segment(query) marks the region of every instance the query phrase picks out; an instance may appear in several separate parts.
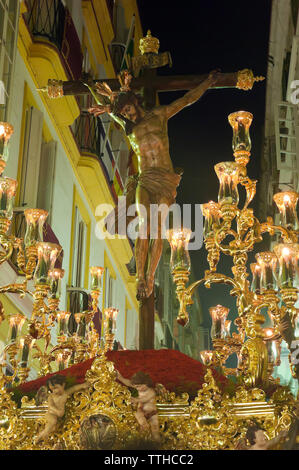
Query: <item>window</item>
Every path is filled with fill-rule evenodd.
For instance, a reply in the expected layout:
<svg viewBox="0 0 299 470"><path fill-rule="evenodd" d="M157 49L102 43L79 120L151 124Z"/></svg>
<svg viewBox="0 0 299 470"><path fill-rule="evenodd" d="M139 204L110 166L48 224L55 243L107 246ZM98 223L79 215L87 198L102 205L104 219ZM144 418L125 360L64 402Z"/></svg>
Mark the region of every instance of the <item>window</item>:
<svg viewBox="0 0 299 470"><path fill-rule="evenodd" d="M114 279L111 275L109 270L106 266L105 271L105 308L112 307L114 307Z"/></svg>
<svg viewBox="0 0 299 470"><path fill-rule="evenodd" d="M90 233L91 221L89 213L77 191L76 187L74 187L72 220L71 243L70 264L71 268L69 274L69 286L88 289L89 277L89 260L90 238Z"/></svg>
<svg viewBox="0 0 299 470"><path fill-rule="evenodd" d="M50 225L51 222L52 208L55 173L56 151L57 145L56 141L51 140L50 142L43 141L41 146L40 163L38 183L37 200L37 206L39 209L43 209L49 212L49 215L47 220Z"/></svg>
<svg viewBox="0 0 299 470"><path fill-rule="evenodd" d="M0 80L2 83L2 90L4 99L4 103L0 105L0 121L8 121L10 91L11 87L11 82L13 71L13 67L16 49L17 28L19 16L19 0L0 0Z"/></svg>
<svg viewBox="0 0 299 470"><path fill-rule="evenodd" d="M16 201L18 206L26 208L39 208L49 211L49 216L46 222L50 223L55 172L56 148L56 142L52 138L43 118L43 114L39 109L27 84L25 82L20 146L18 176L19 186Z"/></svg>
<svg viewBox="0 0 299 470"><path fill-rule="evenodd" d="M19 203L20 206L25 206L29 208L36 208L38 187L38 178L36 177L39 173L42 137L43 113L32 106L26 110L24 139L23 144L23 152L21 164L20 184Z"/></svg>
<svg viewBox="0 0 299 470"><path fill-rule="evenodd" d="M43 113L39 110L31 92L25 81L22 119L17 178L19 182L16 199L16 204L14 210L13 231L14 235L21 239L24 236L26 227L24 216L24 209L31 208L37 208L47 210L49 214L47 219L47 223L51 224L52 206L53 192L55 173L56 149L56 142L52 140L52 137L43 119Z"/></svg>
<svg viewBox="0 0 299 470"><path fill-rule="evenodd" d="M83 219L77 206L75 208L74 240L73 249L73 255L72 278L72 286L77 287L83 287L84 283L85 258L85 254L86 236L87 228L85 223Z"/></svg>
<svg viewBox="0 0 299 470"><path fill-rule="evenodd" d="M74 313L81 312L88 309L88 302L89 300L87 291L88 287L89 273L90 223L90 217L75 187L74 186L73 207L72 222L71 243L70 264L71 268L69 274L68 284L72 287L68 289L68 306L69 310L72 314L69 321L69 330L72 335L76 330L76 323L74 317Z"/></svg>

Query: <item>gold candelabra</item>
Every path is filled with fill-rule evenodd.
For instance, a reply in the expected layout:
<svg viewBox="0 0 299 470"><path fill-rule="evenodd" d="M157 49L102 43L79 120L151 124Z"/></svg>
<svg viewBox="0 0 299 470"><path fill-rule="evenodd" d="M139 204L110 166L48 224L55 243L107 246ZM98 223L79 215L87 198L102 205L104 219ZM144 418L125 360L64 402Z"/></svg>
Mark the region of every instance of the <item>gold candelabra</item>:
<svg viewBox="0 0 299 470"><path fill-rule="evenodd" d="M88 311L80 312L74 314L77 328L74 333L70 334L68 324L71 313L59 310L59 305L61 293L61 282L65 271L55 266L56 261L62 249L60 245L43 241L43 227L48 215L47 211L34 208L24 210L26 229L24 238L18 238L8 233L11 226L13 214L13 202L17 187L17 181L2 175L8 158L9 139L13 133L13 128L9 123L0 122L0 265L11 258L14 251L16 252L16 263L19 271L24 278L23 283L16 283L0 286L0 294L16 293L23 297L27 294L33 298L33 306L31 316L27 319L24 315L18 314L10 315L9 320L10 327L8 343L4 350L4 357L13 369L21 382L27 381L30 370L30 354L32 350L32 358L39 360L39 376L52 372L52 365L54 361L54 369L62 370L70 363L76 363L95 356L100 353L100 339L92 321L95 314L98 310L98 304L101 291L101 279L104 271L103 267L94 266L90 267L91 283L91 306ZM113 345L116 325L114 319L113 330L107 326L105 350L111 349ZM57 346L50 348L51 331L57 326ZM34 283L34 291L29 290L27 284L32 279ZM43 347L37 343L38 339L44 341ZM26 331L22 330L23 326L26 321Z"/></svg>
<svg viewBox="0 0 299 470"><path fill-rule="evenodd" d="M201 206L205 218L204 227L204 240L209 266L202 279L188 285L191 266L188 248L191 231L184 229L173 229L168 231L168 238L171 248L171 269L180 306L177 321L184 326L189 322L187 306L192 303L193 292L201 284L208 288L213 284L223 283L231 287L230 295L235 296L239 317L234 321L239 333L230 334L227 322L228 309L219 305L211 309L213 351L204 351L201 358L205 364L220 366L226 375L233 374L239 375L245 385L252 387L264 385L270 380L274 365L279 364L279 353L275 359L271 353L274 345L279 352L281 337L278 326L284 315L289 314L294 327L298 312L295 306L298 296L298 260L299 256L298 231L299 226L296 211L296 206L299 194L294 191L280 192L273 197L280 214L280 225L275 225L272 218L268 217L266 222L261 223L255 216L252 209L248 207L255 195L257 181L248 178L246 166L250 159L251 142L249 131L253 116L250 112L241 111L229 114L228 119L233 131L233 138L232 142L234 161L222 162L215 165L215 171L219 180L218 202L211 201ZM252 283L249 284L247 266L248 254L267 232L272 236L278 232L281 238L272 251L256 253L256 263L251 263ZM232 277L217 272L217 265L222 254L233 257ZM238 357L238 366L234 369L225 369L225 363L229 356L235 352ZM265 320L262 309L266 310L273 323L271 334L261 327ZM246 198L243 207L239 208L239 193L238 188L241 184L245 188Z"/></svg>

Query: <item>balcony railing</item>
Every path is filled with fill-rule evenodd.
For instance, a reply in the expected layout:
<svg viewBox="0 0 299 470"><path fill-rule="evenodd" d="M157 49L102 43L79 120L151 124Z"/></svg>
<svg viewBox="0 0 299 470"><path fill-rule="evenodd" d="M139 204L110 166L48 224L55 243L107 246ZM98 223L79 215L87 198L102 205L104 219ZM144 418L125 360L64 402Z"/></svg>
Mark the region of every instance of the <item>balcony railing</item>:
<svg viewBox="0 0 299 470"><path fill-rule="evenodd" d="M56 45L60 51L61 48L63 37L65 18L65 8L61 1L62 0L27 0L28 8L27 24L33 36L37 38L45 38Z"/></svg>
<svg viewBox="0 0 299 470"><path fill-rule="evenodd" d="M101 123L99 118L95 118L90 114L86 112L81 112L80 116L76 120L74 126L74 130L75 138L80 149L83 152L91 153L101 157L101 134L100 129Z"/></svg>
<svg viewBox="0 0 299 470"><path fill-rule="evenodd" d="M72 79L76 80L80 78L82 70L83 55L81 49L81 44L72 19L69 10L65 8L61 0L27 0L28 11L25 16L28 27L35 40L46 40L56 46L62 56L66 70Z"/></svg>
<svg viewBox="0 0 299 470"><path fill-rule="evenodd" d="M87 112L81 112L80 116L76 120L73 128L74 132L74 136L77 142L79 148L82 153L90 153L96 155L102 167L104 174L112 192L114 198L116 199L117 195L116 186L123 192L125 181L124 182L125 177L121 175L115 156L117 155L118 149L114 152L107 137L107 132L100 118L96 118Z"/></svg>

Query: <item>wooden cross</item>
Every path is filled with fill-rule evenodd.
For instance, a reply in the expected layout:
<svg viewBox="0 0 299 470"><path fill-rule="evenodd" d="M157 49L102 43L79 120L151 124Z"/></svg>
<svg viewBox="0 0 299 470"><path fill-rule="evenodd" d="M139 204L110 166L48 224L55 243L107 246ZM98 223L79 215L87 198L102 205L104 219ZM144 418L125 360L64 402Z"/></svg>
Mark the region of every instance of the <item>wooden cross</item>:
<svg viewBox="0 0 299 470"><path fill-rule="evenodd" d="M190 90L196 87L207 78L208 74L196 75L182 75L160 76L156 74L157 68L170 62L170 57L169 53L158 54L155 45L153 49L146 49L142 56L137 57L138 65L139 75L131 80L130 87L132 91L142 93L144 101L144 106L146 110L152 109L156 104L156 93L163 92L186 90ZM154 349L154 323L155 319L154 296L154 292L146 299L139 302L139 350ZM251 89L255 81L259 81L264 79L264 77L254 77L252 71L246 69L238 72L228 73L220 73L215 84L210 88L237 88L245 90ZM52 85L53 97L61 96L89 94L90 90L82 80L76 81L60 81L50 80L48 86L47 90L50 97L50 85ZM94 83L101 81L106 82L113 91L118 91L120 87L119 79L94 80ZM148 39L151 43L152 38Z"/></svg>

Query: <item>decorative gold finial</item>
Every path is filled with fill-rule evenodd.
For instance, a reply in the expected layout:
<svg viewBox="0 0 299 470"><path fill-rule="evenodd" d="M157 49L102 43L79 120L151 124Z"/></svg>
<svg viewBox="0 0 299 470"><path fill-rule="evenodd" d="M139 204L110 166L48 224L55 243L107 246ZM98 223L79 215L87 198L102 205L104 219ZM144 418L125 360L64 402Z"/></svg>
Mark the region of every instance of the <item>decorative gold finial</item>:
<svg viewBox="0 0 299 470"><path fill-rule="evenodd" d="M63 96L64 96L63 87L63 80L49 79L46 87L38 88L37 87L37 91L40 91L44 93L47 93L48 97L52 99L59 98Z"/></svg>
<svg viewBox="0 0 299 470"><path fill-rule="evenodd" d="M244 69L240 71L238 71L237 83L236 88L238 88L244 90L248 90L252 89L254 82L261 81L265 79L266 78L262 76L254 77L252 70L248 69Z"/></svg>
<svg viewBox="0 0 299 470"><path fill-rule="evenodd" d="M151 31L149 29L147 32L147 36L141 39L140 38L139 48L141 52L142 55L146 53L153 53L158 54L159 49L160 45L159 40L151 35Z"/></svg>

